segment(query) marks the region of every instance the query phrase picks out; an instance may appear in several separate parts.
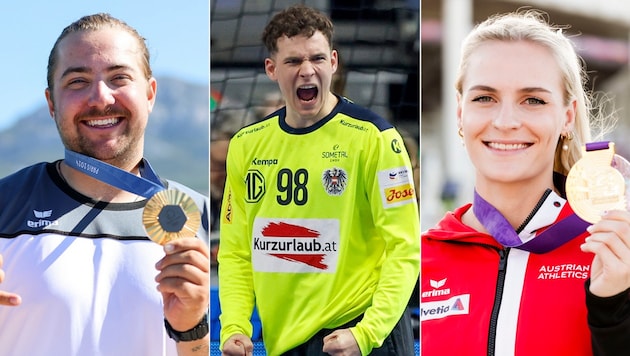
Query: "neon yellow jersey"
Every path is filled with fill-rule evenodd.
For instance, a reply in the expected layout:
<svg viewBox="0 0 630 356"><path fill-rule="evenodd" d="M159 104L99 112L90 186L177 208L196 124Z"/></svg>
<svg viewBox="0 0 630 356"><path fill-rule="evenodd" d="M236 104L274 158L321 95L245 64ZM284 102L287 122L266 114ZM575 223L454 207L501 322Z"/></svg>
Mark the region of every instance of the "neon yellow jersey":
<svg viewBox="0 0 630 356"><path fill-rule="evenodd" d="M219 291L221 306L221 345L234 333L252 334L249 318L256 302L262 325L264 343L269 355L278 355L305 342L321 329L337 327L364 314L363 320L351 329L363 354L381 345L402 315L419 275L420 243L419 217L409 158L400 135L390 123L368 110L341 98L333 112L314 126L304 129L290 128L284 120L285 108L262 121L242 129L231 140L227 161L227 180L221 216L219 260Z"/></svg>

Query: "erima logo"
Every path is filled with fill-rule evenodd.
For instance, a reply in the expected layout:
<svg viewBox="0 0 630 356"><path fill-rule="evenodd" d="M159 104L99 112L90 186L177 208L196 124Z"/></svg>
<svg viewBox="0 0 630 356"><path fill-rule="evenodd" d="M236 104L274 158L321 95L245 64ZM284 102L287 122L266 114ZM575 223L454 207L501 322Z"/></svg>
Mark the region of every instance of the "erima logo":
<svg viewBox="0 0 630 356"><path fill-rule="evenodd" d="M37 220L33 221L31 220L27 220L27 226L30 228L41 228L54 225L59 225L59 222L56 220L53 221L45 219L52 217L52 210L45 210L43 211L33 210L34 215Z"/></svg>
<svg viewBox="0 0 630 356"><path fill-rule="evenodd" d="M430 281L431 288L432 287L436 289L441 287L445 285L447 279L446 278L439 281L431 280Z"/></svg>
<svg viewBox="0 0 630 356"><path fill-rule="evenodd" d="M52 215L52 210L42 211L33 210L35 217L41 219L49 217Z"/></svg>
<svg viewBox="0 0 630 356"><path fill-rule="evenodd" d="M438 289L444 286L446 284L447 278L438 281L434 280L430 280L429 283L433 290L423 292L422 295L423 298L441 296L445 296L450 294L450 289L448 288L442 289Z"/></svg>

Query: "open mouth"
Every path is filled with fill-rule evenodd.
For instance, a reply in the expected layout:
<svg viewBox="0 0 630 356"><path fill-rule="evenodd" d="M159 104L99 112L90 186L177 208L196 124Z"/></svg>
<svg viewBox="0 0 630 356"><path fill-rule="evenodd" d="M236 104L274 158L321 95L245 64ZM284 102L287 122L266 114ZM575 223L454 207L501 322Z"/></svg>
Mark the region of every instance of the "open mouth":
<svg viewBox="0 0 630 356"><path fill-rule="evenodd" d="M297 89L297 95L300 100L305 101L310 101L316 98L316 97L318 93L318 89L317 87L313 85L314 86L304 86Z"/></svg>

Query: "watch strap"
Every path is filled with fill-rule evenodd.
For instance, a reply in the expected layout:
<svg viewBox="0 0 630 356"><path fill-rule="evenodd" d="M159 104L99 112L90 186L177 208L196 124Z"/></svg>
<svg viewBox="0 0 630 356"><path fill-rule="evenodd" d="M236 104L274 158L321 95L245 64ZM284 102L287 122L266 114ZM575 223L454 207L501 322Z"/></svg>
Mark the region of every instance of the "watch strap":
<svg viewBox="0 0 630 356"><path fill-rule="evenodd" d="M165 317L164 320L165 328L169 337L177 342L183 341L185 342L198 340L204 338L209 332L208 315L206 312L198 324L191 329L183 332L178 331L173 328Z"/></svg>

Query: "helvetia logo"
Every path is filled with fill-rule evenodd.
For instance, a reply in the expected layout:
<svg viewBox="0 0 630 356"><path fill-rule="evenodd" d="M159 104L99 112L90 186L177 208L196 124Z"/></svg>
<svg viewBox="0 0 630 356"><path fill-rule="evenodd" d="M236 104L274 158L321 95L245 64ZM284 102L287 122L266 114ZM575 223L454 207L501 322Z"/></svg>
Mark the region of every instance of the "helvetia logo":
<svg viewBox="0 0 630 356"><path fill-rule="evenodd" d="M430 302L422 302L421 305L420 316L422 321L445 318L449 316L469 314L470 304L470 294L464 294L462 295L454 296L446 300Z"/></svg>
<svg viewBox="0 0 630 356"><path fill-rule="evenodd" d="M461 298L457 298L455 302L452 307L453 310L457 311L461 311L465 309L463 304Z"/></svg>

